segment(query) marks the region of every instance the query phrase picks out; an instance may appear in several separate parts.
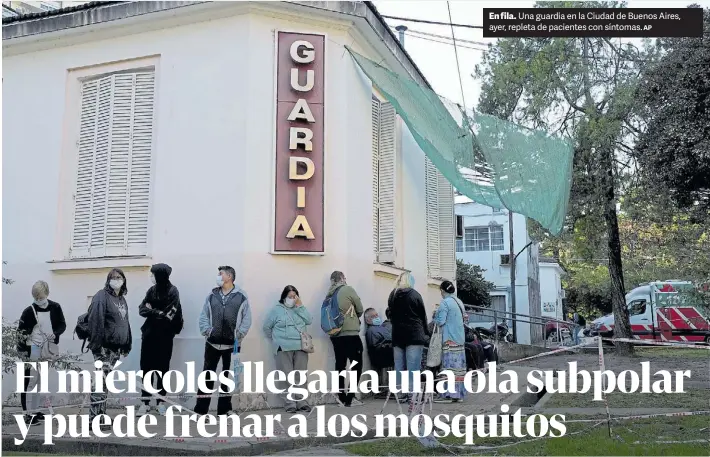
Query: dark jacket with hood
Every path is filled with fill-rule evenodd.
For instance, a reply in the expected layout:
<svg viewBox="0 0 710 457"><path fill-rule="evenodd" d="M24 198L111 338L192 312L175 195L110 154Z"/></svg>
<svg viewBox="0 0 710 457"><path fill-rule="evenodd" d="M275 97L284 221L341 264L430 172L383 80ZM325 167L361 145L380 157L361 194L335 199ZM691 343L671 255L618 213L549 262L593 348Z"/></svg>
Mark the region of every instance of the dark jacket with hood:
<svg viewBox="0 0 710 457"><path fill-rule="evenodd" d="M428 344L430 332L427 327L427 317L422 297L414 288L402 288L400 289L394 289L390 294L388 301L389 316L392 323L392 338L393 346L403 348L410 345L424 345Z"/></svg>
<svg viewBox="0 0 710 457"><path fill-rule="evenodd" d="M48 312L49 314L52 330L55 337L53 343L58 344L60 335L66 330L66 324L64 315L61 306L56 302L48 300L48 306L43 309L33 303L24 310L21 315L17 330L21 337L17 344L17 348L18 352L26 353L28 357L32 346L27 341L37 324L37 319L34 312L38 313Z"/></svg>
<svg viewBox="0 0 710 457"><path fill-rule="evenodd" d="M146 318L141 330L144 338L154 336L171 339L182 331L184 324L178 289L168 280L173 269L168 265L160 263L152 266L151 270L157 283L149 288L144 299L139 306L139 315Z"/></svg>
<svg viewBox="0 0 710 457"><path fill-rule="evenodd" d="M375 368L379 369L393 366L392 328L390 322L386 321L380 325L367 324L367 328L365 337L370 361Z"/></svg>
<svg viewBox="0 0 710 457"><path fill-rule="evenodd" d="M103 348L126 353L130 352L132 345L132 337L128 314L128 307L125 298L127 291L125 281L118 294L110 287L110 272L104 288L95 294L90 305L88 316L90 335L88 347L92 352L96 352Z"/></svg>

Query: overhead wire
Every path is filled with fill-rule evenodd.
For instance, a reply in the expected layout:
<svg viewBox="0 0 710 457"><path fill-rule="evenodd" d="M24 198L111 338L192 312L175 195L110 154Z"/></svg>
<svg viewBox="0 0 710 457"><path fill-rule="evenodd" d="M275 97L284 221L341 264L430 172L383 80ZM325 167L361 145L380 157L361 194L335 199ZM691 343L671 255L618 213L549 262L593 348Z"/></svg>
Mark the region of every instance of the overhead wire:
<svg viewBox="0 0 710 457"><path fill-rule="evenodd" d="M450 7L450 3L448 0L446 1L449 19L449 23L451 27L452 37L455 56L458 75L460 86L462 101L464 109L466 111L466 105L462 80L460 67L457 47L452 18Z"/></svg>
<svg viewBox="0 0 710 457"><path fill-rule="evenodd" d="M439 25L450 25L454 27L470 28L475 29L483 29L483 26L474 25L466 24L459 24L448 22L444 22L425 20L421 19L409 18L393 16L385 15L380 15L383 17L388 19L399 20L407 22L421 23Z"/></svg>

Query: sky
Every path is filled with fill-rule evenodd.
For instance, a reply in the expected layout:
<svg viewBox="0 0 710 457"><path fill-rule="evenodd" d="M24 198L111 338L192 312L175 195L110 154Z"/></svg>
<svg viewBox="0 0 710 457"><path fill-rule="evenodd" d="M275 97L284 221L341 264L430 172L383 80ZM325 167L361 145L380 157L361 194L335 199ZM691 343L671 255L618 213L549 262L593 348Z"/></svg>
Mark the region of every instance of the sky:
<svg viewBox="0 0 710 457"><path fill-rule="evenodd" d="M438 94L458 103L465 101L466 109L476 106L482 85L471 76L476 65L481 63L482 51L462 47L458 47L458 52L463 88L463 99L461 91L453 46L450 41L446 44L426 40L410 34L405 37L405 48ZM386 15L435 21L448 22L449 16L446 1L421 1L400 0L396 1L374 1L375 5L381 14ZM535 1L518 1L499 0L495 1L450 1L452 22L462 24L483 25L483 7L512 8L526 8L533 7ZM681 8L693 3L697 3L704 7L710 7L710 0L676 0L654 1L628 0L629 8L665 8L672 7ZM441 35L452 37L451 26L416 23L387 19L390 26L406 25L410 31ZM481 29L472 29L455 27L454 32L457 40L466 40L492 44L496 39L483 38ZM482 48L486 46L462 42L463 46ZM435 40L446 41L436 37L427 37Z"/></svg>

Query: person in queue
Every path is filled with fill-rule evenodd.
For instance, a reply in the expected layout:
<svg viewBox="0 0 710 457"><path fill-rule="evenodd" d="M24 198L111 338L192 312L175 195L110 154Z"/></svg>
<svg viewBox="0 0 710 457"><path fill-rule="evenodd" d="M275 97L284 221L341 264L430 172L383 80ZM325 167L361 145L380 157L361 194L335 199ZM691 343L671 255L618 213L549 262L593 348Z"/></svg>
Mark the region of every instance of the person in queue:
<svg viewBox="0 0 710 457"><path fill-rule="evenodd" d="M276 368L287 375L293 371L307 371L308 359L308 353L302 350L302 343L301 334L306 332L306 327L312 323L312 317L302 302L297 289L291 285L287 285L283 290L279 300L269 313L263 325L263 331L271 341L276 361ZM288 385L283 395L286 413L294 413L298 411L310 412L311 408L305 399L297 401L288 399Z"/></svg>
<svg viewBox="0 0 710 457"><path fill-rule="evenodd" d="M451 281L442 281L440 288L442 300L434 315L433 322L440 328L443 342L442 347L441 370L451 370L456 378L456 392L442 394L433 401L440 403L448 403L457 402L464 399L466 391L464 386L463 379L467 371L467 363L465 349L464 317L465 312L463 304L455 295L455 287Z"/></svg>
<svg viewBox="0 0 710 457"><path fill-rule="evenodd" d="M162 263L151 266L151 280L153 284L148 290L145 297L139 306L139 315L146 318L142 328L142 339L140 361L140 368L145 373L156 371L159 375L153 375L152 380L157 386L159 396L165 396L166 392L163 386L163 375L169 370L173 349L174 337L183 330L183 316L178 289L169 280L172 269L169 265ZM143 404L138 410L138 414L142 415L150 411L150 393L142 390ZM166 408L162 400L158 397L156 404L159 414L165 415Z"/></svg>
<svg viewBox="0 0 710 457"><path fill-rule="evenodd" d="M401 388L402 376L408 376L409 388L413 387L413 372L421 369L424 348L428 343L430 334L427 325L427 317L422 297L414 288L414 277L409 273L403 273L398 277L395 286L388 299L388 309L392 324L392 337L394 364L397 375L397 385ZM404 400L408 401L412 396L404 394Z"/></svg>
<svg viewBox="0 0 710 457"><path fill-rule="evenodd" d="M92 353L95 360L102 362L102 368L105 378L110 373L121 356L126 357L132 349L132 336L126 299L127 291L127 283L125 275L122 270L114 268L108 274L105 286L93 296L88 313L88 320L90 332L89 349ZM105 389L101 392L95 392L95 378L92 376L92 392L90 396L90 421L96 416L106 413L107 394Z"/></svg>
<svg viewBox="0 0 710 457"><path fill-rule="evenodd" d="M378 372L388 368L393 367L394 363L392 341L392 336L391 325L385 325L378 313L374 308L368 308L364 313L364 319L367 326L365 337L370 362L374 369Z"/></svg>
<svg viewBox="0 0 710 457"><path fill-rule="evenodd" d="M244 291L235 285L236 271L230 266L219 266L216 282L217 286L206 298L199 320L200 333L206 338L203 371L216 371L219 361L222 361L222 370L229 370L231 365L231 356L234 351L238 351L251 326L251 313L247 295ZM226 415L233 411L231 399L233 394L228 392L225 386L220 385L220 390L217 408L218 415ZM200 391L193 411L200 415L208 414L211 397L204 392ZM205 385L210 391L214 386L214 380L206 380Z"/></svg>
<svg viewBox="0 0 710 457"><path fill-rule="evenodd" d="M340 271L333 271L330 277L331 285L325 299L337 295L338 308L344 317L343 325L337 334L330 337L335 355L335 370L339 372L344 371L348 365L348 361L355 364L354 369L356 373L355 383L358 384L362 372L363 356L363 347L360 332L361 325L360 318L363 314L363 307L360 299L354 288L348 285L344 273ZM338 397L341 404L346 407L363 405L360 401L355 398L355 392L346 393L344 386L345 381L343 377L338 377L339 391Z"/></svg>
<svg viewBox="0 0 710 457"><path fill-rule="evenodd" d="M32 287L31 292L33 299L33 303L23 310L17 328L18 333L17 352L25 359L29 361L37 361L41 359L42 349L45 345L54 346L54 352L58 351L59 339L66 329L66 322L61 306L56 302L49 300L49 285L44 281L37 281ZM40 372L26 365L25 369L24 390L20 395L21 405L25 415L25 424L30 425L37 425L44 421L44 414L39 411L41 397L41 393L25 393L25 391L40 383Z"/></svg>

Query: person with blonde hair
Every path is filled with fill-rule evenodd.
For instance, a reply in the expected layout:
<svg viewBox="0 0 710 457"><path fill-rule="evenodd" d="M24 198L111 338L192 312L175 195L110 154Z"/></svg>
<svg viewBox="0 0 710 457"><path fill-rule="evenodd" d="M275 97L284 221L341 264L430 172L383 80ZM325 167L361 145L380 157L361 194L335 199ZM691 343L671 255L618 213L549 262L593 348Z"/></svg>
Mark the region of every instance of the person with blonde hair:
<svg viewBox="0 0 710 457"><path fill-rule="evenodd" d="M403 377L406 373L408 377L410 390L413 384L413 372L421 369L422 355L425 346L428 342L430 334L428 329L426 313L422 297L414 288L415 281L412 273L406 272L398 277L394 289L390 294L388 300L388 310L392 325L392 340L395 370L397 374L397 386L401 387ZM405 394L405 399L412 398Z"/></svg>
<svg viewBox="0 0 710 457"><path fill-rule="evenodd" d="M18 326L18 334L17 351L30 361L39 361L43 353L56 353L60 336L66 329L66 324L63 312L59 303L49 300L49 287L46 282L40 280L35 283L31 289L33 303L22 312ZM22 409L26 412L25 421L27 425L38 425L45 419L43 413L39 412L40 398L40 393L21 393L20 397ZM25 390L31 385L38 385L40 381L38 371L26 366L24 386Z"/></svg>

